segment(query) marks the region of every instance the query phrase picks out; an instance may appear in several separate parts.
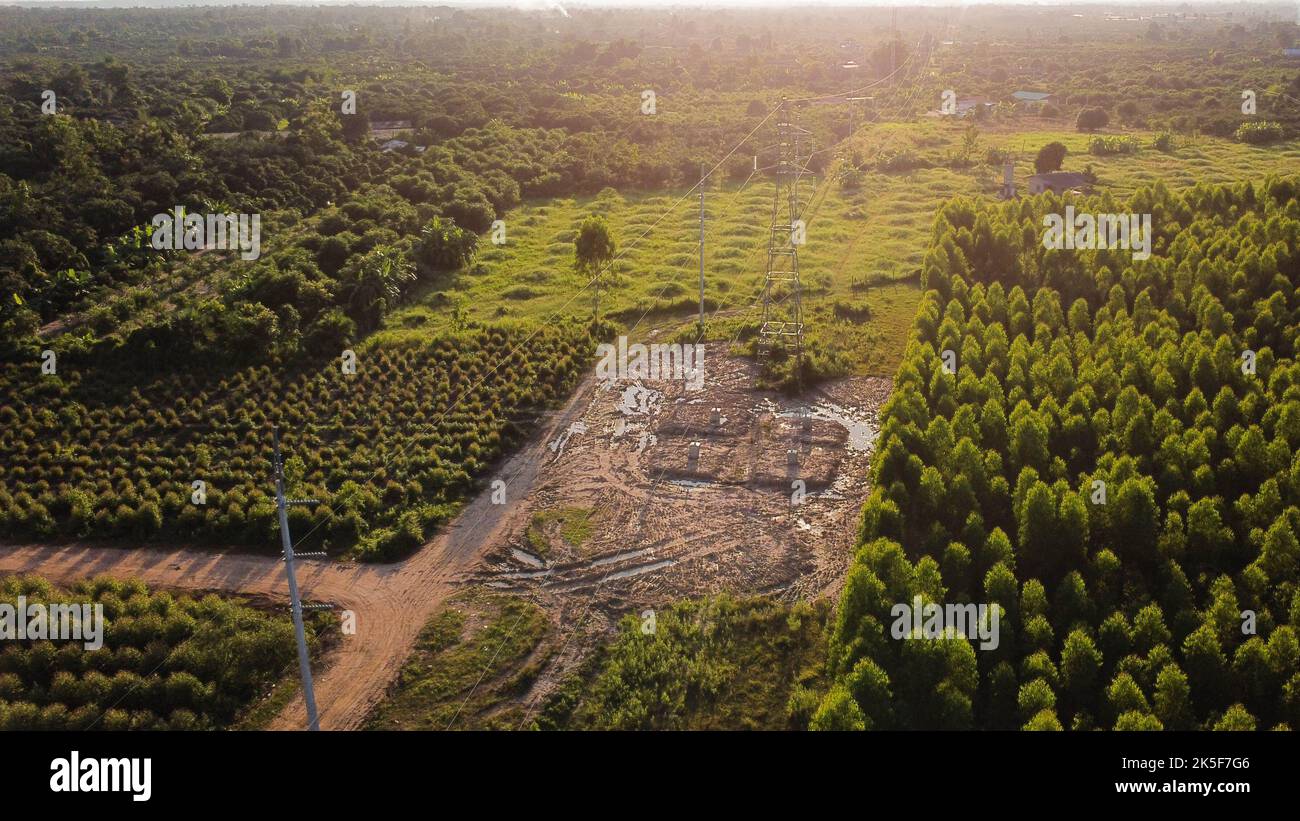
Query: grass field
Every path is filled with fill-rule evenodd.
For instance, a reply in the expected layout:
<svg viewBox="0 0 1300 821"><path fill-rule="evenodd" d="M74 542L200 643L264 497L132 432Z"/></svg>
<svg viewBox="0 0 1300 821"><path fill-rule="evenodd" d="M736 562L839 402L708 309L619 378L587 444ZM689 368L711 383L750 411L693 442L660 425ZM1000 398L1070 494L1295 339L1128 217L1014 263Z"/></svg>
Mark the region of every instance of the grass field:
<svg viewBox="0 0 1300 821"><path fill-rule="evenodd" d="M1050 141L1060 141L1069 150L1063 170L1078 171L1091 164L1099 179L1097 191L1108 191L1117 196L1127 196L1140 187L1162 181L1170 188L1189 187L1199 182L1219 184L1248 180L1260 180L1271 174L1292 173L1300 164L1300 141L1264 146L1256 146L1210 137L1175 137L1175 149L1166 153L1150 147L1155 136L1153 132L1109 130L1103 133L1131 136L1143 145L1139 153L1127 155L1093 156L1086 153L1092 135L1069 131L1034 131L989 135L987 140L990 145L1015 152L1023 152L1017 171L1017 186L1023 188L1032 172L1032 159L1038 148Z"/></svg>
<svg viewBox="0 0 1300 821"><path fill-rule="evenodd" d="M561 644L567 646L539 607L519 597L467 591L429 620L395 684L367 720L366 728L395 730L444 729L783 729L804 727L824 685L825 637L830 601L788 604L764 597L734 598L726 595L677 603L658 611L656 629L648 635L637 616L625 618L613 642L590 655L543 700L533 700L528 690Z"/></svg>
<svg viewBox="0 0 1300 821"><path fill-rule="evenodd" d="M897 367L920 296L919 269L937 207L954 196L996 196L1002 171L983 163L990 147L1017 154L1017 186L1024 192L1038 147L1055 140L1068 146L1065 170L1081 170L1090 163L1099 178L1098 190L1124 197L1142 185L1162 181L1172 189L1207 182L1260 178L1295 168L1300 160L1300 141L1260 148L1208 137L1182 138L1171 153L1153 149L1151 132L1125 132L1143 144L1138 153L1100 157L1086 154L1091 134L1045 129L1040 119L1029 132L992 124L982 134L969 166L957 161L965 124L931 120L914 123L885 123L862 130L839 154L857 154L865 164L861 187L851 190L824 178L808 178L802 187L808 239L799 256L806 317L813 340L848 354L856 374L891 375ZM601 312L623 323L636 336L694 319L698 304L699 248L698 197L685 191L622 194L609 189L596 196L528 203L505 217L507 244L495 246L484 240L476 263L391 316L372 342L379 345L452 322L451 304L459 304L468 318L481 321L519 320L530 324L556 315L590 315L593 294L573 269L573 240L581 220L592 213L605 216L619 245L612 286L602 295ZM710 338L732 338L740 322L757 320L773 184L759 174L746 184L731 182L706 191L705 288ZM879 171L880 159L908 154L914 167L904 171Z"/></svg>
<svg viewBox="0 0 1300 821"><path fill-rule="evenodd" d="M510 700L526 691L541 666L530 658L551 627L542 609L523 599L470 591L457 597L426 624L387 698L374 710L365 726L372 730L512 729L520 722L521 709Z"/></svg>
<svg viewBox="0 0 1300 821"><path fill-rule="evenodd" d="M541 729L668 730L805 729L816 693L823 687L826 625L831 609L828 601L784 603L765 596L738 597L723 595L683 601L657 611L653 629L646 627L645 615L624 618L617 638L590 657L583 669L569 676L539 711L532 726Z"/></svg>

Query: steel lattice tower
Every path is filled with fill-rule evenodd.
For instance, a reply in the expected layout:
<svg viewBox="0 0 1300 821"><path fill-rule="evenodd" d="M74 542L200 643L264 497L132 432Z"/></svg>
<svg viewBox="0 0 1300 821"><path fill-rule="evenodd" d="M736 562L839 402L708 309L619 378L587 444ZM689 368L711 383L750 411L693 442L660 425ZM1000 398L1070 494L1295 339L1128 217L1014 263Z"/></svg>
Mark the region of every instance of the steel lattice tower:
<svg viewBox="0 0 1300 821"><path fill-rule="evenodd" d="M801 138L806 132L797 126L797 110L783 99L777 116L778 148L779 153L769 235L765 280L762 293L763 314L758 343L758 360L770 364L772 356L777 351L795 356L796 379L802 370L804 324L803 320L797 246L802 242L802 226L798 226L801 210L798 185L800 176L805 172L800 155Z"/></svg>

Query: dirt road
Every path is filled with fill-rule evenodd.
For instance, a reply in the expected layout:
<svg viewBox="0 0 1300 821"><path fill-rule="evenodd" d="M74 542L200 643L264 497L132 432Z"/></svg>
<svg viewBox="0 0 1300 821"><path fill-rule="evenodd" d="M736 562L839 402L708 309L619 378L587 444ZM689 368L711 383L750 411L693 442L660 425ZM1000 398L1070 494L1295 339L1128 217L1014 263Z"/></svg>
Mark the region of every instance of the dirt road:
<svg viewBox="0 0 1300 821"><path fill-rule="evenodd" d="M315 677L315 689L322 729L353 729L359 727L399 671L423 625L458 582L470 575L487 552L528 513L523 504L544 465L554 457L547 445L582 412L595 382L589 375L561 411L548 417L526 446L496 470L494 477L506 481L506 504L493 504L490 489L477 496L445 530L404 563L363 565L305 560L298 562L298 579L303 598L332 603L355 614L356 635L342 637ZM135 578L159 587L288 596L282 561L272 557L216 553L195 550L123 549L75 544L64 546L34 545L0 546L0 573L36 573L59 584L103 574ZM305 705L300 693L272 723L272 729L300 729L306 726Z"/></svg>

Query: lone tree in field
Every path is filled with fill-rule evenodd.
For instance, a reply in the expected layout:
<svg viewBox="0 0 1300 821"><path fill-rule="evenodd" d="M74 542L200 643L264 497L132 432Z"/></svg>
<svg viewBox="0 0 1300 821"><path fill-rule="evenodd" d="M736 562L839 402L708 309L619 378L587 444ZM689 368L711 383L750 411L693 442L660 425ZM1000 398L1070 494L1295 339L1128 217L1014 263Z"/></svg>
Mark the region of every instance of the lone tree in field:
<svg viewBox="0 0 1300 821"><path fill-rule="evenodd" d="M1076 120L1076 129L1080 131L1094 131L1109 124L1110 119L1109 115L1103 108L1086 108L1080 111Z"/></svg>
<svg viewBox="0 0 1300 821"><path fill-rule="evenodd" d="M1035 158L1034 165L1037 173L1044 173L1059 170L1067 153L1067 149L1061 142L1051 142L1041 148Z"/></svg>
<svg viewBox="0 0 1300 821"><path fill-rule="evenodd" d="M599 320L599 302L600 292L608 282L607 266L614 256L616 249L615 242L604 219L598 216L590 216L585 219L581 225L575 241L575 271L591 278L591 283L595 290L594 309L596 319Z"/></svg>

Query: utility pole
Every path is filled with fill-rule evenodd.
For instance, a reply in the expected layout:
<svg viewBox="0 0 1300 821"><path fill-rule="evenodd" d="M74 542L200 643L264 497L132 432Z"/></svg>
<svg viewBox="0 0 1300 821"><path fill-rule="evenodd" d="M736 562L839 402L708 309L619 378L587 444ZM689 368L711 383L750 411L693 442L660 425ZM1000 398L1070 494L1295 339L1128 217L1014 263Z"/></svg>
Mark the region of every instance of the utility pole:
<svg viewBox="0 0 1300 821"><path fill-rule="evenodd" d="M705 177L704 164L701 164L701 174L699 198L700 207L699 216L699 327L701 342L704 331L704 310L705 276L704 248L705 236Z"/></svg>
<svg viewBox="0 0 1300 821"><path fill-rule="evenodd" d="M847 98L850 112L849 117L850 126L849 137L844 144L851 150L851 139L855 132L855 125L856 115L859 105L863 109L862 125L865 126L867 119L868 105L875 98L868 96L856 96Z"/></svg>
<svg viewBox="0 0 1300 821"><path fill-rule="evenodd" d="M308 729L315 731L320 730L314 688L305 636L302 604L297 584L294 561L295 556L290 535L287 510L290 505L305 505L320 504L316 499L290 500L285 498L283 468L277 427L273 427L274 465L278 513L283 551L283 559L285 563L291 602L291 612L295 630L302 687L308 718ZM303 557L326 555L321 552L298 554ZM320 605L310 609L328 609L331 605Z"/></svg>
<svg viewBox="0 0 1300 821"><path fill-rule="evenodd" d="M897 7L892 8L891 23L890 63L891 85L897 85L892 76L897 68L896 64L898 36L897 27Z"/></svg>

